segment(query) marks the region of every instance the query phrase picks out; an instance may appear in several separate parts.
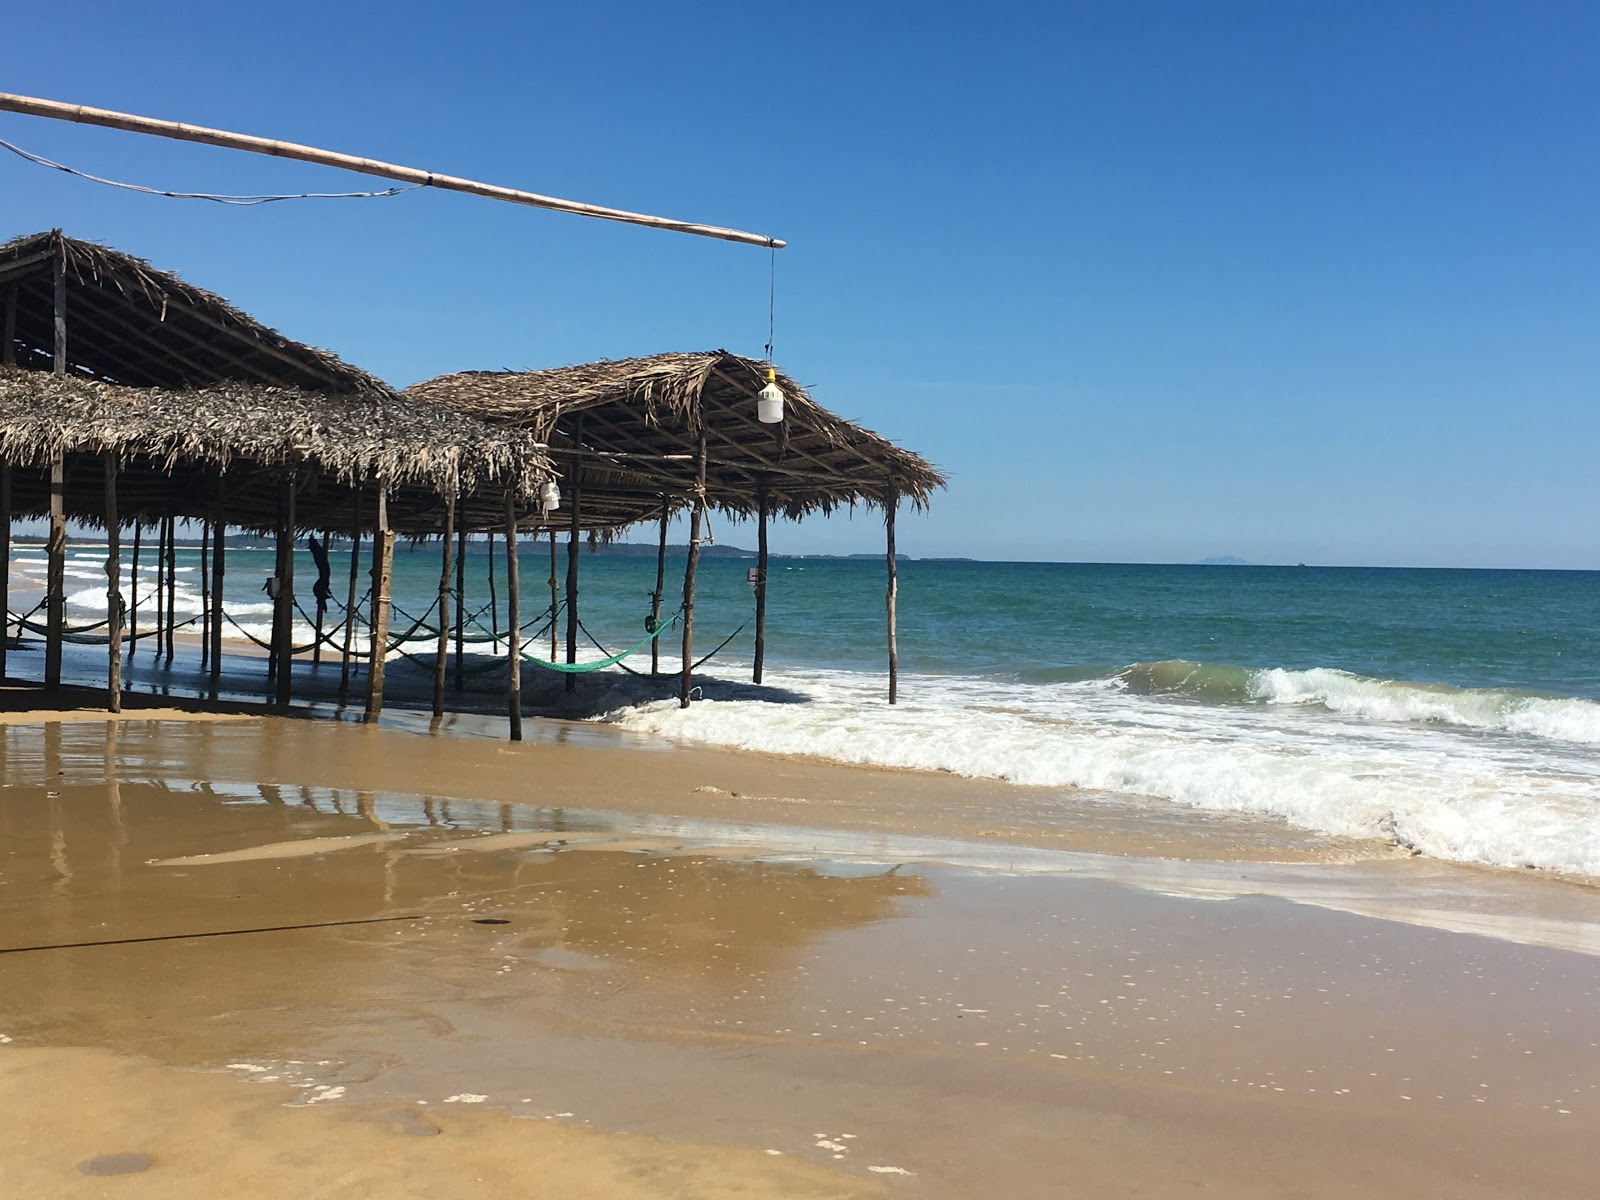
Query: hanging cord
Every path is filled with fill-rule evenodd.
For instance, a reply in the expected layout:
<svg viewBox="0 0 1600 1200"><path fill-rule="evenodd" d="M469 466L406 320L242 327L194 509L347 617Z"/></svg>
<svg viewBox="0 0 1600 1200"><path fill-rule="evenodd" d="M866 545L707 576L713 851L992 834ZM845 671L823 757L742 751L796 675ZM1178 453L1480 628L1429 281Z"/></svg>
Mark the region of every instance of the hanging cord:
<svg viewBox="0 0 1600 1200"><path fill-rule="evenodd" d="M771 258L769 272L769 335L765 350L767 363L773 363L773 353L775 326L775 298L776 244L770 247Z"/></svg>
<svg viewBox="0 0 1600 1200"><path fill-rule="evenodd" d="M318 199L357 199L390 197L425 186L420 184L401 186L374 192L237 195L180 192L157 189L103 178L78 170L25 150L0 138L0 148L7 150L33 164L55 170L96 183L138 193L169 198L205 200L233 206L252 206L287 200Z"/></svg>

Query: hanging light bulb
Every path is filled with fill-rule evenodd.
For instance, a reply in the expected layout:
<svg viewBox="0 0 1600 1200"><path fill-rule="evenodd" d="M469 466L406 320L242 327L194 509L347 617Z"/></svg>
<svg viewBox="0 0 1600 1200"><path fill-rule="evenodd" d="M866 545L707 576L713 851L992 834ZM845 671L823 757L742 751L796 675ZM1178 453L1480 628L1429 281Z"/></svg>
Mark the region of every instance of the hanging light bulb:
<svg viewBox="0 0 1600 1200"><path fill-rule="evenodd" d="M782 422L784 418L784 393L776 382L775 368L769 367L767 371L767 383L758 394L758 420L762 423L774 424Z"/></svg>
<svg viewBox="0 0 1600 1200"><path fill-rule="evenodd" d="M547 478L540 487L539 497L542 509L547 514L559 508L561 497L560 490L554 478Z"/></svg>

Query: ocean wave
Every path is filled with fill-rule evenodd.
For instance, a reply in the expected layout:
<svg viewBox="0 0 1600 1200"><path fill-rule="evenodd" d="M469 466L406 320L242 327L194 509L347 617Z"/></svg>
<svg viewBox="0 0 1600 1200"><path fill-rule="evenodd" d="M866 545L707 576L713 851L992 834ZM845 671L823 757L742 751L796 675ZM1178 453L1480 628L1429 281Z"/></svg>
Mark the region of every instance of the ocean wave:
<svg viewBox="0 0 1600 1200"><path fill-rule="evenodd" d="M1509 689L1478 689L1411 681L1374 679L1331 668L1296 670L1281 668L1258 669L1182 660L1133 664L1110 677L1119 685L1136 694L1170 694L1219 704L1252 702L1288 706L1318 706L1332 713L1378 721L1435 724L1478 730L1496 730L1537 738L1600 745L1600 704L1588 699L1543 696Z"/></svg>
<svg viewBox="0 0 1600 1200"><path fill-rule="evenodd" d="M641 703L620 683L616 707L604 718L625 727L681 740L866 765L936 771L1042 787L1066 787L1167 801L1207 810L1272 815L1320 833L1391 840L1437 858L1504 866L1532 866L1600 877L1600 764L1588 747L1488 738L1476 729L1355 721L1330 711L1289 715L1275 704L1170 704L1101 680L1043 688L976 678L919 676L904 681L901 704L884 705L879 679L849 672L810 671L783 682L805 702L775 703L747 685L708 683L705 700L683 711L673 702ZM1019 796L1018 804L1049 802Z"/></svg>

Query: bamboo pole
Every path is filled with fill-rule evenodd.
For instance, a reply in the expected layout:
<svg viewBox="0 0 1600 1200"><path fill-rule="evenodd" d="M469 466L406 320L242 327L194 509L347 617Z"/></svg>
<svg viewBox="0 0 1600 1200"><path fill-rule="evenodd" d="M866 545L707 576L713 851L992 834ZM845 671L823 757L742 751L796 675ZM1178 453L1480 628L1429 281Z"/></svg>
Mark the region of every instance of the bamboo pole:
<svg viewBox="0 0 1600 1200"><path fill-rule="evenodd" d="M335 167L374 176L527 206L776 249L786 246L784 241L763 235L576 202L278 140L0 92L0 110L182 140Z"/></svg>
<svg viewBox="0 0 1600 1200"><path fill-rule="evenodd" d="M340 684L339 697L341 704L348 700L349 683L355 625L359 566L362 532L360 513L361 497L361 486L358 482L354 489L352 497L352 519L350 561Z"/></svg>
<svg viewBox="0 0 1600 1200"><path fill-rule="evenodd" d="M456 610L455 615L455 653L454 662L455 672L454 685L457 692L464 691L465 682L464 645L465 619L465 568L468 543L468 534L466 516L464 510L457 534L457 553L455 567ZM463 510L465 497L461 499Z"/></svg>
<svg viewBox="0 0 1600 1200"><path fill-rule="evenodd" d="M889 672L888 703L892 705L897 704L898 680L897 625L897 569L895 523L899 497L897 484L891 481L886 491L885 502L887 577L886 607L888 660Z"/></svg>
<svg viewBox="0 0 1600 1200"><path fill-rule="evenodd" d="M453 493L446 498L442 544L442 558L439 591L438 635L433 696L433 714L435 718L443 716L449 646L451 588L455 529L456 497Z"/></svg>
<svg viewBox="0 0 1600 1200"><path fill-rule="evenodd" d="M515 495L508 487L505 497L505 536L507 563L508 610L509 624L507 693L508 699L509 735L511 741L522 741L520 604Z"/></svg>
<svg viewBox="0 0 1600 1200"><path fill-rule="evenodd" d="M393 561L393 538L388 526L388 508L387 483L380 479L377 497L376 525L373 550L374 555L371 651L365 719L374 723L379 719L382 709L389 624Z"/></svg>
<svg viewBox="0 0 1600 1200"><path fill-rule="evenodd" d="M47 576L47 633L44 675L46 689L57 689L60 684L65 615L65 561L66 533L64 503L64 452L59 446L51 453L49 507L50 523ZM60 376L66 374L66 303L64 250L59 248L54 257L53 280L53 323L54 341L53 374Z"/></svg>
<svg viewBox="0 0 1600 1200"><path fill-rule="evenodd" d="M156 574L154 589L156 608L154 622L154 627L151 631L154 647L152 654L158 663L161 651L161 632L164 627L165 580L165 543L166 529L164 516L156 518L154 525L157 536L156 559Z"/></svg>
<svg viewBox="0 0 1600 1200"><path fill-rule="evenodd" d="M167 549L166 610L167 622L163 637L166 664L170 670L173 660L173 641L176 624L175 596L176 554L176 515L169 510L166 517L167 533Z"/></svg>
<svg viewBox="0 0 1600 1200"><path fill-rule="evenodd" d="M212 553L212 577L213 609L211 629L210 686L214 698L219 689L221 672L223 624L225 617L226 502L225 477L219 477L216 498L216 509L213 524Z"/></svg>
<svg viewBox="0 0 1600 1200"><path fill-rule="evenodd" d="M211 622L209 554L211 521L207 518L201 518L201 537L199 553L199 565L201 589L200 618L201 622L200 629L201 651L200 669L203 675L208 669L210 652L210 630Z"/></svg>
<svg viewBox="0 0 1600 1200"><path fill-rule="evenodd" d="M707 438L703 423L698 438L695 499L692 513L687 562L684 575L682 665L680 708L689 708L692 685L693 651L693 625L695 594L695 579L700 551L700 537L706 509L706 466Z"/></svg>
<svg viewBox="0 0 1600 1200"><path fill-rule="evenodd" d="M559 534L555 525L551 522L549 531L550 537L550 562L548 584L550 595L550 635L551 641L550 662L559 661L559 632L558 621L559 603L558 580L558 548Z"/></svg>
<svg viewBox="0 0 1600 1200"><path fill-rule="evenodd" d="M278 647L279 664L277 673L275 702L279 708L288 708L292 698L292 685L294 594L294 548L296 521L297 478L292 470L283 487L283 515L280 526L279 559L279 585L275 611L279 628Z"/></svg>
<svg viewBox="0 0 1600 1200"><path fill-rule="evenodd" d="M488 559L487 578L490 601L491 654L498 653L498 607L494 565L494 533L491 528L486 535L487 559Z"/></svg>
<svg viewBox="0 0 1600 1200"><path fill-rule="evenodd" d="M12 470L10 464L0 465L0 681L7 675L7 657L10 637L9 626L10 543L12 521L11 498ZM7 366L15 366L15 331L17 307L17 287L7 288L3 330L0 334L0 362Z"/></svg>
<svg viewBox="0 0 1600 1200"><path fill-rule="evenodd" d="M129 642L128 655L130 667L137 647L139 594L139 567L142 525L136 513L133 520L133 530L134 538L130 569L130 585Z"/></svg>
<svg viewBox="0 0 1600 1200"><path fill-rule="evenodd" d="M581 470L575 463L571 470L570 518L566 578L566 662L570 665L576 663L579 614L578 600L582 487ZM576 692L577 678L574 672L566 672L564 680L564 689L568 694ZM579 436L581 437L582 415L579 416Z"/></svg>
<svg viewBox="0 0 1600 1200"><path fill-rule="evenodd" d="M10 633L9 598L12 515L11 502L12 474L10 465L2 465L0 469L0 681L6 677Z"/></svg>
<svg viewBox="0 0 1600 1200"><path fill-rule="evenodd" d="M655 587L652 594L651 627L647 632L655 633L659 628L664 587L665 567L669 517L670 513L667 495L663 492L659 529L657 567ZM660 636L655 636L651 643L651 673L653 677L659 675L660 653Z"/></svg>
<svg viewBox="0 0 1600 1200"><path fill-rule="evenodd" d="M322 574L319 566L319 583L315 597L316 603L316 610L313 647L313 667L319 667L322 659L323 631L329 592L322 584ZM325 560L332 543L332 534L325 528L322 532L322 552Z"/></svg>
<svg viewBox="0 0 1600 1200"><path fill-rule="evenodd" d="M758 558L755 591L755 642L752 680L758 685L763 681L766 623L766 594L769 556L768 549L768 534L769 500L766 481L762 480L758 485Z"/></svg>
<svg viewBox="0 0 1600 1200"><path fill-rule="evenodd" d="M118 465L114 454L107 453L104 458L104 495L108 545L108 553L106 562L108 630L108 708L111 713L120 713L122 708L122 596L120 588L120 521L118 511Z"/></svg>

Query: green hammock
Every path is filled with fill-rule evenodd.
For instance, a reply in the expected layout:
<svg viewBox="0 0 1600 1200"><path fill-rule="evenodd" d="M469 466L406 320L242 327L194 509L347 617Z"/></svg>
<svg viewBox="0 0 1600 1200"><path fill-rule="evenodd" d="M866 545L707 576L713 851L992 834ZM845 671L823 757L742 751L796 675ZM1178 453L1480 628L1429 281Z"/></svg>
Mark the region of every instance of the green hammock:
<svg viewBox="0 0 1600 1200"><path fill-rule="evenodd" d="M667 629L675 626L682 611L681 609L669 619L661 622L643 639L631 648L597 661L578 663L559 663L546 660L524 653L520 654L523 660L546 669L571 674L586 673L600 670L616 665L653 642Z"/></svg>

